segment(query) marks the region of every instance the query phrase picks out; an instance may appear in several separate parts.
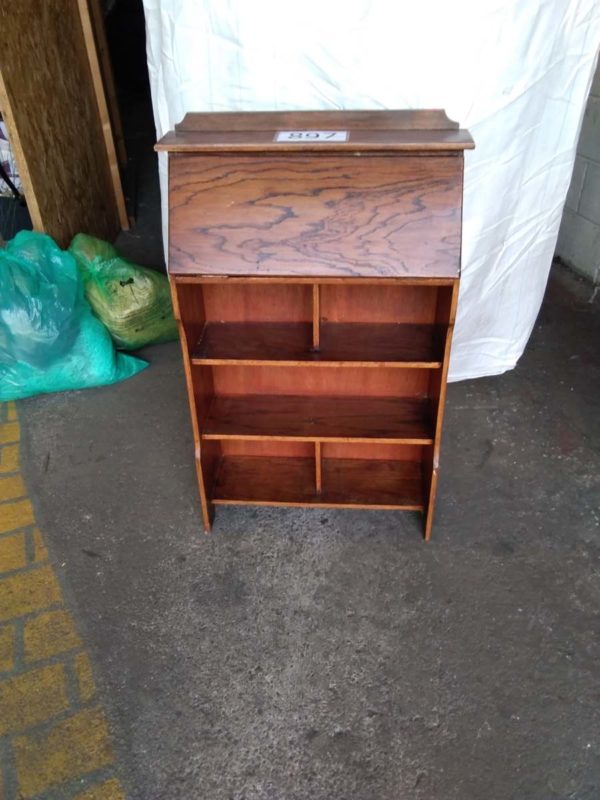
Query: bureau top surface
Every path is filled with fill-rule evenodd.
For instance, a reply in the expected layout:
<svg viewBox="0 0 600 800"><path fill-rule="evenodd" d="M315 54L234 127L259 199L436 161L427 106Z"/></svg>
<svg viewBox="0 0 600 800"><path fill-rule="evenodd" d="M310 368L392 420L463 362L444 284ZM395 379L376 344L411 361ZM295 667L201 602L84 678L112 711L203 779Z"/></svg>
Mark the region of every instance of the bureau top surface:
<svg viewBox="0 0 600 800"><path fill-rule="evenodd" d="M283 152L290 151L313 152L394 152L461 151L474 148L474 143L468 131L459 129L458 123L451 121L441 109L424 110L318 111L244 112L188 113L178 125L158 142L155 149L174 153L256 152Z"/></svg>

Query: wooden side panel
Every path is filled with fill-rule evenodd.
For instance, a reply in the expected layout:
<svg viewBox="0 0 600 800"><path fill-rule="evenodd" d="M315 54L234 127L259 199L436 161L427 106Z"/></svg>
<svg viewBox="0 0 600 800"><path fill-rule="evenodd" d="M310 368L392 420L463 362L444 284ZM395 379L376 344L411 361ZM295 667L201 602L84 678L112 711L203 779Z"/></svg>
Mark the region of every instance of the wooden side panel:
<svg viewBox="0 0 600 800"><path fill-rule="evenodd" d="M170 229L169 270L173 274L272 276L403 277L458 277L461 227L461 158L451 156L351 157L265 154L259 157L249 156L174 155L170 157L169 225Z"/></svg>
<svg viewBox="0 0 600 800"><path fill-rule="evenodd" d="M442 370L430 371L429 394L433 411L434 433L434 442L432 446L424 448L424 470L423 474L425 505L425 526L424 537L428 541L431 536L438 476L440 451L448 373L452 340L459 290L459 281L457 280L453 287L440 289L436 313L436 322L440 327L447 326L444 347L444 356Z"/></svg>
<svg viewBox="0 0 600 800"><path fill-rule="evenodd" d="M412 398L346 398L263 395L214 397L208 417L201 422L201 438L215 440L232 439L312 441L316 440L345 442L352 441L422 444L431 443L433 439L428 402Z"/></svg>
<svg viewBox="0 0 600 800"><path fill-rule="evenodd" d="M81 231L112 240L122 226L106 146L106 134L99 114L98 103L80 11L80 0L20 0L16 3L0 3L0 24L2 31L2 70L3 96L0 102L15 149L18 166L24 180L24 189L35 228L53 236L62 247L68 245L73 235Z"/></svg>
<svg viewBox="0 0 600 800"><path fill-rule="evenodd" d="M214 514L211 498L218 462L221 455L221 446L219 441L201 441L200 418L206 415L214 392L211 369L192 368L189 359L190 351L204 323L204 311L202 303L202 295L193 287L186 285L178 285L172 280L170 284L174 312L178 325L194 442L194 454L204 527L206 531L210 530Z"/></svg>

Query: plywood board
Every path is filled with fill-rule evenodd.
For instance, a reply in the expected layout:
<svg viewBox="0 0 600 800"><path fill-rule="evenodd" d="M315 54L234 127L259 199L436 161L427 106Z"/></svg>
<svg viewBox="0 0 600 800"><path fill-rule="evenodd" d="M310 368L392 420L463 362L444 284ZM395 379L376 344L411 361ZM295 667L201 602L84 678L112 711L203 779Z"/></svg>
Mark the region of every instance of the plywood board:
<svg viewBox="0 0 600 800"><path fill-rule="evenodd" d="M62 246L68 245L72 236L79 232L89 233L111 240L127 222L118 171L112 171L107 144L110 132L108 114L101 119L98 93L98 80L94 83L87 44L83 25L89 27L88 40L91 34L89 15L82 21L82 11L87 12L87 6L80 0L20 0L20 3L0 4L0 24L3 32L0 105L4 114L20 172L34 228L49 233ZM111 158L116 164L113 142Z"/></svg>

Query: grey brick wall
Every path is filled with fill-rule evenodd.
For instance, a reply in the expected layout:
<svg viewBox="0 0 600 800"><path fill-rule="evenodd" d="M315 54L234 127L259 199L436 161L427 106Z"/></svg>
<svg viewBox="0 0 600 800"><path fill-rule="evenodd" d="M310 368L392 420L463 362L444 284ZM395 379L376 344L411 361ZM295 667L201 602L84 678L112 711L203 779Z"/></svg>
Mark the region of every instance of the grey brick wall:
<svg viewBox="0 0 600 800"><path fill-rule="evenodd" d="M600 283L600 61L596 71L586 108L571 182L567 196L557 244L556 253L562 260L578 272L596 283Z"/></svg>

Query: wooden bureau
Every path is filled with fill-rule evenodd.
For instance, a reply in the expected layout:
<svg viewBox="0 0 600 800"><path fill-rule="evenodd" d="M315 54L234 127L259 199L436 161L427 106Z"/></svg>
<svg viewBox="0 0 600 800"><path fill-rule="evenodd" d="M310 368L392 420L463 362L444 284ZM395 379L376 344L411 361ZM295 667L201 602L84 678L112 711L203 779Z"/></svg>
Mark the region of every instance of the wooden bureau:
<svg viewBox="0 0 600 800"><path fill-rule="evenodd" d="M169 153L169 276L180 333L195 444L195 455L204 526L209 531L215 504L240 504L422 510L426 540L431 536L447 373L460 276L463 151L474 146L471 137L440 110L217 113L191 113L156 145Z"/></svg>

